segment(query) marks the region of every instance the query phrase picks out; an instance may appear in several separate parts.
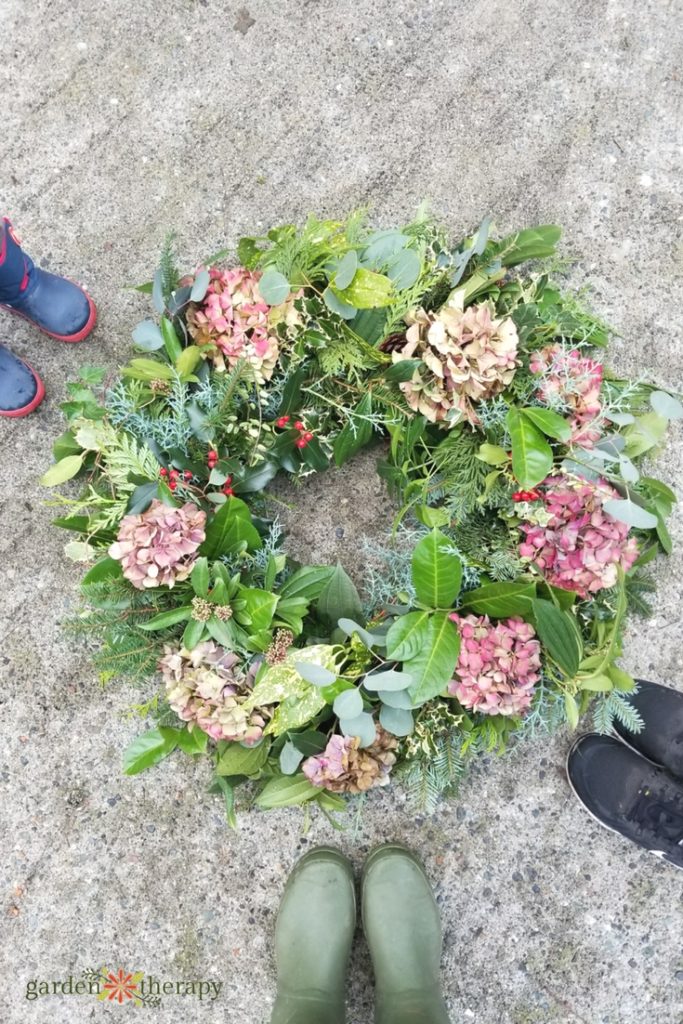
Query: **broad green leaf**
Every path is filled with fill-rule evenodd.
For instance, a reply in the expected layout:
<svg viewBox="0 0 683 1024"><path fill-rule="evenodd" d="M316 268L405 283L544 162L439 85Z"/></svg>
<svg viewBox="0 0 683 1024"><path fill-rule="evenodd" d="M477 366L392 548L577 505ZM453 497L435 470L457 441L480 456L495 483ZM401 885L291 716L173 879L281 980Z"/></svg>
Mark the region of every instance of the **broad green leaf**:
<svg viewBox="0 0 683 1024"><path fill-rule="evenodd" d="M207 791L210 793L219 793L224 797L226 820L230 828L237 829L237 819L235 811L235 789L241 780L232 781L225 777L214 775L212 782Z"/></svg>
<svg viewBox="0 0 683 1024"><path fill-rule="evenodd" d="M579 720L579 708L576 699L570 694L565 694L565 710L569 727L573 730L578 726Z"/></svg>
<svg viewBox="0 0 683 1024"><path fill-rule="evenodd" d="M239 597L246 602L242 613L251 620L248 624L251 631L266 629L270 626L279 599L276 595L258 588L249 588L241 587L238 593ZM235 616L240 622L240 613Z"/></svg>
<svg viewBox="0 0 683 1024"><path fill-rule="evenodd" d="M207 624L191 618L188 622L183 634L183 646L192 651L201 641Z"/></svg>
<svg viewBox="0 0 683 1024"><path fill-rule="evenodd" d="M388 690L383 690L377 691L377 695L382 703L391 707L406 710L412 709L413 704L409 694L406 689L394 691Z"/></svg>
<svg viewBox="0 0 683 1024"><path fill-rule="evenodd" d="M61 461L64 457L68 456L81 454L82 447L76 440L73 430L67 430L58 437L53 443L52 448L52 452L56 462Z"/></svg>
<svg viewBox="0 0 683 1024"><path fill-rule="evenodd" d="M368 444L373 434L373 424L367 417L372 413L372 395L369 390L363 397L357 407L349 413L347 421L335 440L333 446L335 464L339 467L350 458Z"/></svg>
<svg viewBox="0 0 683 1024"><path fill-rule="evenodd" d="M605 512L613 518L632 527L642 529L655 529L658 524L658 517L629 499L610 499L604 503L603 508Z"/></svg>
<svg viewBox="0 0 683 1024"><path fill-rule="evenodd" d="M391 669L368 673L364 678L363 683L366 689L370 691L399 691L408 689L415 681L411 673L392 670Z"/></svg>
<svg viewBox="0 0 683 1024"><path fill-rule="evenodd" d="M447 550L451 543L446 536L437 529L433 529L428 535L418 542L413 552L411 564L412 568L412 578L418 601L433 608L446 608L452 605L460 590L462 575L462 562L457 555Z"/></svg>
<svg viewBox="0 0 683 1024"><path fill-rule="evenodd" d="M358 309L362 309L382 307L389 305L393 298L394 290L391 280L384 275L359 267L350 285L344 289L334 289L334 293L341 302Z"/></svg>
<svg viewBox="0 0 683 1024"><path fill-rule="evenodd" d="M219 757L215 770L217 775L228 776L241 775L252 776L259 772L267 760L271 741L262 741L258 746L246 747L237 742L229 742Z"/></svg>
<svg viewBox="0 0 683 1024"><path fill-rule="evenodd" d="M498 466L502 465L507 462L509 457L507 452L502 447L485 442L481 444L476 457L482 461L489 465Z"/></svg>
<svg viewBox="0 0 683 1024"><path fill-rule="evenodd" d="M395 255L388 264L386 271L396 290L404 290L412 287L417 281L420 276L422 265L420 254L415 249L404 249Z"/></svg>
<svg viewBox="0 0 683 1024"><path fill-rule="evenodd" d="M190 580L193 589L196 595L202 598L207 598L209 589L209 576L208 559L204 556L197 559L191 573Z"/></svg>
<svg viewBox="0 0 683 1024"><path fill-rule="evenodd" d="M636 458L657 447L662 441L666 433L668 420L654 411L638 417L633 425L627 428L624 435L626 439L626 447L625 452L631 459Z"/></svg>
<svg viewBox="0 0 683 1024"><path fill-rule="evenodd" d="M354 621L345 617L338 619L338 627L348 636L353 636L355 633L369 649L376 647L384 647L386 644L386 636L379 634L373 634Z"/></svg>
<svg viewBox="0 0 683 1024"><path fill-rule="evenodd" d="M511 440L513 474L521 486L527 488L536 486L548 476L553 467L553 456L551 448L538 428L515 407L511 407L507 416L507 424Z"/></svg>
<svg viewBox="0 0 683 1024"><path fill-rule="evenodd" d="M580 689L592 692L610 692L613 688L613 684L611 679L606 674L599 674L580 680Z"/></svg>
<svg viewBox="0 0 683 1024"><path fill-rule="evenodd" d="M337 674L333 672L321 665L315 664L309 664L299 661L295 661L293 665L304 680L314 686L321 687L329 686L337 680Z"/></svg>
<svg viewBox="0 0 683 1024"><path fill-rule="evenodd" d="M119 561L108 556L105 556L96 562L83 578L82 585L86 585L101 582L106 579L114 579L122 577L122 567Z"/></svg>
<svg viewBox="0 0 683 1024"><path fill-rule="evenodd" d="M633 676L613 664L608 667L607 673L615 689L622 692L629 692L634 690L637 685Z"/></svg>
<svg viewBox="0 0 683 1024"><path fill-rule="evenodd" d="M650 403L654 411L660 416L668 420L671 420L683 418L683 405L678 399L666 392L662 391L653 391L650 396Z"/></svg>
<svg viewBox="0 0 683 1024"><path fill-rule="evenodd" d="M197 346L189 346L184 348L175 361L175 366L178 373L181 377L185 378L191 375L200 363L202 358L201 349Z"/></svg>
<svg viewBox="0 0 683 1024"><path fill-rule="evenodd" d="M362 618L362 605L357 589L341 565L337 564L319 596L317 604L317 611L320 616L336 624L340 618L347 618L356 620Z"/></svg>
<svg viewBox="0 0 683 1024"><path fill-rule="evenodd" d="M334 313L346 320L353 320L358 311L356 306L344 301L333 289L330 285L323 292L322 297L329 309Z"/></svg>
<svg viewBox="0 0 683 1024"><path fill-rule="evenodd" d="M175 372L173 368L166 363L159 360L148 358L137 358L132 360L122 369L122 376L144 381L161 380L169 381L173 380Z"/></svg>
<svg viewBox="0 0 683 1024"><path fill-rule="evenodd" d="M180 356L182 352L182 347L172 322L165 315L161 320L161 332L166 353L171 363L174 364Z"/></svg>
<svg viewBox="0 0 683 1024"><path fill-rule="evenodd" d="M567 442L571 436L571 427L567 420L549 409L533 407L520 409L521 414L528 419L547 436L560 441Z"/></svg>
<svg viewBox="0 0 683 1024"><path fill-rule="evenodd" d="M410 710L406 710L385 705L380 709L380 722L384 729L396 736L401 737L411 734L414 730L415 725L413 716Z"/></svg>
<svg viewBox="0 0 683 1024"><path fill-rule="evenodd" d="M180 623L188 620L191 615L191 608L187 607L181 607L159 613L147 622L139 623L139 628L146 631L155 631L169 628Z"/></svg>
<svg viewBox="0 0 683 1024"><path fill-rule="evenodd" d="M358 257L355 250L349 250L340 261L335 272L333 284L336 290L341 291L348 287L352 282L358 267Z"/></svg>
<svg viewBox="0 0 683 1024"><path fill-rule="evenodd" d="M273 268L268 268L263 273L258 283L258 290L265 303L271 306L277 306L284 302L288 297L291 291L290 285L286 277L281 273Z"/></svg>
<svg viewBox="0 0 683 1024"><path fill-rule="evenodd" d="M493 617L498 618L527 614L531 608L531 601L536 597L536 584L532 582L501 582L488 584L462 594L461 602L463 607L480 615L486 614Z"/></svg>
<svg viewBox="0 0 683 1024"><path fill-rule="evenodd" d="M246 547L247 550L255 550L262 546L261 537L252 522L248 507L239 498L233 497L220 507L206 529L206 538L200 549L201 554L213 559L218 558L223 555L236 553Z"/></svg>
<svg viewBox="0 0 683 1024"><path fill-rule="evenodd" d="M123 756L123 770L126 775L138 774L168 756L177 747L179 730L172 728L161 727L147 732L137 737L126 749Z"/></svg>
<svg viewBox="0 0 683 1024"><path fill-rule="evenodd" d="M157 324L149 319L138 324L132 332L132 337L136 347L144 351L154 351L163 347L164 341L160 330Z"/></svg>
<svg viewBox="0 0 683 1024"><path fill-rule="evenodd" d="M178 730L178 747L185 753L194 756L200 755L206 752L209 736L201 729L196 727L191 730L187 728Z"/></svg>
<svg viewBox="0 0 683 1024"><path fill-rule="evenodd" d="M573 613L563 611L548 601L534 600L532 604L534 622L539 639L552 659L569 679L573 679L577 674L583 654L583 645L581 635Z"/></svg>
<svg viewBox="0 0 683 1024"><path fill-rule="evenodd" d="M255 805L260 808L266 810L302 804L318 796L321 791L319 787L314 787L302 773L292 776L277 777L270 780L255 800Z"/></svg>
<svg viewBox="0 0 683 1024"><path fill-rule="evenodd" d="M363 699L358 689L356 687L344 691L336 697L333 706L334 713L340 718L351 719L355 718L363 712Z"/></svg>
<svg viewBox="0 0 683 1024"><path fill-rule="evenodd" d="M429 630L430 614L426 611L415 611L399 617L391 626L387 634L387 657L393 659L404 662L416 656L425 644Z"/></svg>
<svg viewBox="0 0 683 1024"><path fill-rule="evenodd" d="M385 369L382 375L386 381L402 382L412 380L416 370L423 365L422 360L409 358L399 358Z"/></svg>
<svg viewBox="0 0 683 1024"><path fill-rule="evenodd" d="M344 735L357 737L359 738L361 747L367 747L372 745L376 738L376 727L375 722L371 714L366 712L362 712L357 715L349 718L341 718L339 722L340 729Z"/></svg>
<svg viewBox="0 0 683 1024"><path fill-rule="evenodd" d="M416 682L410 687L410 693L414 706L420 705L441 693L452 677L457 664L460 648L460 636L455 625L450 619L446 611L433 614L430 619L428 632L424 646L415 657L404 663L404 669L411 674Z"/></svg>
<svg viewBox="0 0 683 1024"><path fill-rule="evenodd" d="M202 269L197 272L191 288L190 297L190 301L199 303L204 299L210 283L210 275L208 269Z"/></svg>
<svg viewBox="0 0 683 1024"><path fill-rule="evenodd" d="M281 770L284 775L294 775L305 755L292 742L288 740L283 747L280 753L279 761Z"/></svg>
<svg viewBox="0 0 683 1024"><path fill-rule="evenodd" d="M61 459L60 461L51 466L41 478L40 483L46 487L52 487L57 486L71 479L78 474L83 465L84 457L84 453L79 455L71 455Z"/></svg>

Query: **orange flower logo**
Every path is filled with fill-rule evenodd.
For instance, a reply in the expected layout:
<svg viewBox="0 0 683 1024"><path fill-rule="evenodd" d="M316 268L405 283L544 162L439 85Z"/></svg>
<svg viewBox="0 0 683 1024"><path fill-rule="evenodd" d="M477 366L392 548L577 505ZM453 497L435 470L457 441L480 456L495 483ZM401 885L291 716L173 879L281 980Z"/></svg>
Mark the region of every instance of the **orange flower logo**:
<svg viewBox="0 0 683 1024"><path fill-rule="evenodd" d="M137 1007L143 1003L137 986L143 977L144 972L129 973L120 968L116 973L104 967L100 973L103 981L102 987L97 999L101 1001L117 1002L121 1005L130 999Z"/></svg>

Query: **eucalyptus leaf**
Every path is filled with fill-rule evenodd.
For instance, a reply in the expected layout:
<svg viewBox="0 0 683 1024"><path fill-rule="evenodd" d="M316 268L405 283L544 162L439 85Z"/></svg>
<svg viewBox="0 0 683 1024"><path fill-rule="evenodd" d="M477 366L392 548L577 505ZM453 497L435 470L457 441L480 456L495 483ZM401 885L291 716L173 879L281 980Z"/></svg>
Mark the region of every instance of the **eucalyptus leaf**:
<svg viewBox="0 0 683 1024"><path fill-rule="evenodd" d="M334 713L341 719L349 720L358 717L363 711L363 700L358 688L354 688L345 690L336 697L333 704Z"/></svg>
<svg viewBox="0 0 683 1024"><path fill-rule="evenodd" d="M408 689L415 681L414 677L408 672L401 672L390 669L369 673L365 676L363 682L366 689L372 691L398 691Z"/></svg>
<svg viewBox="0 0 683 1024"><path fill-rule="evenodd" d="M668 420L673 420L683 418L683 405L678 399L664 391L653 391L650 396L650 403L654 411L660 416Z"/></svg>
<svg viewBox="0 0 683 1024"><path fill-rule="evenodd" d="M137 348L146 351L154 351L162 348L164 343L160 328L155 322L147 320L140 323L136 326L132 333L133 340Z"/></svg>
<svg viewBox="0 0 683 1024"><path fill-rule="evenodd" d="M330 685L336 681L338 675L323 666L311 663L300 661L295 661L294 666L296 670L305 681L317 687L324 687Z"/></svg>
<svg viewBox="0 0 683 1024"><path fill-rule="evenodd" d="M286 277L281 273L273 268L269 268L265 270L258 283L258 289L261 296L266 303L271 306L278 306L286 300L292 290Z"/></svg>
<svg viewBox="0 0 683 1024"><path fill-rule="evenodd" d="M413 703L408 691L404 689L395 691L387 690L381 690L377 691L377 695L383 704L387 705L393 708L397 708L407 710L413 708Z"/></svg>
<svg viewBox="0 0 683 1024"><path fill-rule="evenodd" d="M343 290L351 284L358 268L358 257L356 251L352 249L348 251L340 261L337 267L334 277L334 287L338 290Z"/></svg>
<svg viewBox="0 0 683 1024"><path fill-rule="evenodd" d="M376 726L372 715L366 712L362 713L354 717L347 719L340 719L339 725L341 730L344 735L358 737L360 740L360 747L366 747L372 745L376 737Z"/></svg>
<svg viewBox="0 0 683 1024"><path fill-rule="evenodd" d="M391 259L387 267L387 275L397 290L405 290L411 288L417 281L420 275L422 267L422 261L419 253L413 249L404 249Z"/></svg>
<svg viewBox="0 0 683 1024"><path fill-rule="evenodd" d="M343 617L338 620L338 625L348 636L352 636L355 632L369 649L376 646L382 647L386 645L386 636L379 634L374 634L370 632L351 619Z"/></svg>
<svg viewBox="0 0 683 1024"><path fill-rule="evenodd" d="M398 737L402 737L411 734L414 730L415 725L413 716L410 710L396 708L385 705L381 708L379 717L382 727L389 732Z"/></svg>
<svg viewBox="0 0 683 1024"><path fill-rule="evenodd" d="M630 499L611 499L603 504L603 510L615 519L632 527L643 529L652 529L657 527L657 517L652 513L638 505Z"/></svg>
<svg viewBox="0 0 683 1024"><path fill-rule="evenodd" d="M357 315L357 307L339 297L330 285L324 291L322 296L325 303L331 311L346 320L351 320Z"/></svg>
<svg viewBox="0 0 683 1024"><path fill-rule="evenodd" d="M279 760L281 770L285 776L293 775L297 770L301 762L304 758L303 752L298 749L291 741L287 741L281 750Z"/></svg>
<svg viewBox="0 0 683 1024"><path fill-rule="evenodd" d="M210 283L210 275L208 270L202 269L196 274L195 279L192 285L189 297L191 301L199 303L204 299Z"/></svg>

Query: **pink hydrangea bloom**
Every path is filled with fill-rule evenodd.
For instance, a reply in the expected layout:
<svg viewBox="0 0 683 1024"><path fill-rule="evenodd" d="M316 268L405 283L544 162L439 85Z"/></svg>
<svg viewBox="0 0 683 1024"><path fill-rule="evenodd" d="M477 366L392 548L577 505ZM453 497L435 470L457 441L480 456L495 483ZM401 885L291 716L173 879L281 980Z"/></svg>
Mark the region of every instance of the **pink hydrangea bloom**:
<svg viewBox="0 0 683 1024"><path fill-rule="evenodd" d="M486 616L452 614L448 617L457 625L461 638L461 647L457 666L447 691L457 698L463 707L480 713L498 715L521 715L528 709L532 701L534 686L539 679L541 665L540 644L531 625L516 617L494 623Z"/></svg>
<svg viewBox="0 0 683 1024"><path fill-rule="evenodd" d="M166 586L172 588L176 582L186 579L190 573L196 558L196 553L205 538L206 513L190 501L179 508L168 506L158 500L154 500L143 514L127 514L121 521L117 541L109 547L108 554L121 562L124 576L138 589Z"/></svg>
<svg viewBox="0 0 683 1024"><path fill-rule="evenodd" d="M638 554L636 537L629 537L629 526L611 517L603 508L605 502L619 495L606 481L591 482L580 478L556 476L547 479L539 490L549 518L546 525L526 523L519 526L526 536L519 549L520 556L535 563L549 584L577 592L582 597L616 585L619 567L626 571L632 566Z"/></svg>
<svg viewBox="0 0 683 1024"><path fill-rule="evenodd" d="M211 358L219 370L234 366L239 360L246 359L264 379L270 379L278 357L278 341L269 316L271 308L261 297L257 286L262 274L241 268L226 270L210 268L210 282L205 298L199 306L190 308L187 319L188 328L195 343L200 346L213 345Z"/></svg>
<svg viewBox="0 0 683 1024"><path fill-rule="evenodd" d="M560 345L554 344L534 353L530 361L530 370L534 373L544 373L536 394L543 402L552 406L559 403L569 412L572 431L571 439L574 443L590 449L600 438L601 434L598 423L602 408L600 398L603 370L602 364L580 354L578 350L567 351Z"/></svg>

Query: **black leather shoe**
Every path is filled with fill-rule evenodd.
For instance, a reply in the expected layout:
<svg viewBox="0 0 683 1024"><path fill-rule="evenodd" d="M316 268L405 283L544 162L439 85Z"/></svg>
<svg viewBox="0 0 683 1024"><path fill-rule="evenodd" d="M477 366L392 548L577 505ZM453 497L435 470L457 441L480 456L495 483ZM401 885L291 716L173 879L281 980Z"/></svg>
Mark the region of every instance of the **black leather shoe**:
<svg viewBox="0 0 683 1024"><path fill-rule="evenodd" d="M96 320L96 308L91 298L80 286L66 278L52 274L35 266L30 257L23 251L8 219L4 217L0 224L0 307L29 321L49 336L65 342L78 342L84 340L94 327Z"/></svg>
<svg viewBox="0 0 683 1024"><path fill-rule="evenodd" d="M669 773L683 779L683 692L650 681L637 679L638 689L626 698L644 721L644 728L638 733L629 732L623 725L615 721L614 728L624 742L655 764L666 769Z"/></svg>
<svg viewBox="0 0 683 1024"><path fill-rule="evenodd" d="M597 822L678 868L683 868L683 784L613 737L597 734L588 734L579 738L570 749L567 761L567 776L575 795Z"/></svg>
<svg viewBox="0 0 683 1024"><path fill-rule="evenodd" d="M33 369L26 363L3 346L0 346L0 415L7 417L19 417L27 415L35 409L43 399L45 394L43 383Z"/></svg>

